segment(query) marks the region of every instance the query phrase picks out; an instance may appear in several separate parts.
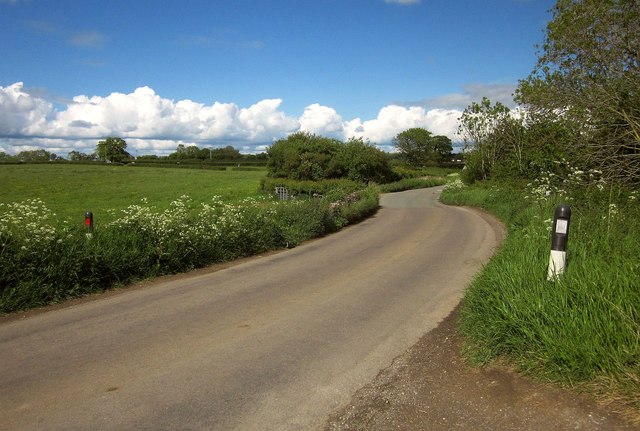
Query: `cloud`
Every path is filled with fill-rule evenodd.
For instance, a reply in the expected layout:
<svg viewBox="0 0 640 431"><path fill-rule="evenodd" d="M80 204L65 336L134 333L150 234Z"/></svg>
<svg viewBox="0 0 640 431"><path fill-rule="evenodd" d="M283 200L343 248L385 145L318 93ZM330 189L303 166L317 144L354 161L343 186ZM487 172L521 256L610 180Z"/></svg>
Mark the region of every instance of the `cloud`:
<svg viewBox="0 0 640 431"><path fill-rule="evenodd" d="M263 41L259 40L251 40L249 41L239 42L238 45L241 48L256 50L258 50L262 49L266 47L266 45Z"/></svg>
<svg viewBox="0 0 640 431"><path fill-rule="evenodd" d="M25 21L25 25L29 28L41 33L49 34L58 32L59 30L57 26L51 22L43 20L29 20Z"/></svg>
<svg viewBox="0 0 640 431"><path fill-rule="evenodd" d="M458 109L463 110L473 102L477 102L481 101L483 97L488 97L493 103L498 101L511 108L515 107L515 103L513 100L513 94L517 88L517 84L489 84L471 83L464 86L462 93L452 93L434 98L422 99L417 101L399 102L401 106L422 106L433 109Z"/></svg>
<svg viewBox="0 0 640 431"><path fill-rule="evenodd" d="M53 112L53 105L42 98L32 96L23 89L23 83L19 82L7 87L0 87L0 136L9 136L30 135L37 134L37 132L43 125L47 123L49 117Z"/></svg>
<svg viewBox="0 0 640 431"><path fill-rule="evenodd" d="M419 106L412 106L408 107L395 105L390 105L381 109L375 119L366 121L357 118L345 124L345 138L356 137L382 144L391 142L396 135L405 130L418 127L427 129L435 134L448 136L451 140L456 140L457 121L461 114L460 110L452 110L438 109L428 111Z"/></svg>
<svg viewBox="0 0 640 431"><path fill-rule="evenodd" d="M68 42L75 46L83 48L94 49L102 49L106 45L108 38L103 33L96 31L84 31L74 33L68 36Z"/></svg>
<svg viewBox="0 0 640 431"><path fill-rule="evenodd" d="M63 39L69 44L80 48L87 49L100 50L104 48L109 41L109 37L105 34L99 31L94 30L78 31L70 31L53 22L45 20L27 20L23 22L26 27L38 33L44 34L50 37L54 36Z"/></svg>
<svg viewBox="0 0 640 431"><path fill-rule="evenodd" d="M74 120L69 123L69 127L76 128L91 128L98 125L93 123L81 120Z"/></svg>
<svg viewBox="0 0 640 431"><path fill-rule="evenodd" d="M21 138L27 140L36 138L78 140L95 140L110 136L120 136L128 140L146 140L155 142L153 149L161 151L165 149L159 142L184 140L190 143L209 144L232 142L240 144L269 143L299 129L300 125L297 119L286 115L280 109L282 99L265 99L245 108L240 108L236 104L215 102L211 106L185 99L177 102L158 96L150 87L141 87L128 94L115 92L105 97L80 95L75 97L61 110L55 110L54 105L40 96L29 94L22 82L0 88L0 138ZM140 147L148 148L140 143Z"/></svg>
<svg viewBox="0 0 640 431"><path fill-rule="evenodd" d="M56 104L49 101L46 90L31 91L21 82L0 88L0 150L14 153L28 147L38 147L64 153L71 150L92 152L98 140L108 136L118 136L124 138L134 154L165 154L174 150L178 144L206 146L221 146L232 145L246 152L261 151L274 141L300 130L344 140L354 137L364 139L385 148L398 133L413 127L424 127L436 134L448 136L456 141L457 120L462 113L459 109L426 109L421 106L390 105L381 108L375 119L363 120L359 118L344 120L334 108L315 103L307 106L299 117L292 117L281 110L282 99L264 99L248 107L240 107L233 103L216 102L205 104L186 99L177 101L163 98L149 87L140 87L129 93L114 92L105 97L80 95L63 103L58 99Z"/></svg>
<svg viewBox="0 0 640 431"><path fill-rule="evenodd" d="M344 124L340 115L332 108L320 105L316 103L306 107L302 115L299 119L300 126L300 130L309 132L318 135L333 137L343 138L344 130Z"/></svg>
<svg viewBox="0 0 640 431"><path fill-rule="evenodd" d="M392 4L409 5L422 3L420 2L423 0L384 0L386 4L387 3Z"/></svg>

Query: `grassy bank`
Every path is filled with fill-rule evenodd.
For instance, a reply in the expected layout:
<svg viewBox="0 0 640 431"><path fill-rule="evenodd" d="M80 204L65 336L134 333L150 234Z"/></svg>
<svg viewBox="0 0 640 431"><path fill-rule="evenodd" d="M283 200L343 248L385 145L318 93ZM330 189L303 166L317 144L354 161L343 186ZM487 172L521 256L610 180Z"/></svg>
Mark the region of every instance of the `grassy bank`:
<svg viewBox="0 0 640 431"><path fill-rule="evenodd" d="M499 358L536 377L596 393L602 400L618 400L618 406L640 413L640 258L640 209L638 193L605 184L592 174L575 171L569 178L559 179L548 177L531 184L483 183L468 187L459 182L447 188L441 197L444 203L479 206L496 214L508 225L509 234L501 249L471 285L465 297L460 328L467 340L466 353L475 363L484 363ZM546 273L549 257L551 224L555 206L562 202L568 203L572 210L566 273L556 282L547 282Z"/></svg>

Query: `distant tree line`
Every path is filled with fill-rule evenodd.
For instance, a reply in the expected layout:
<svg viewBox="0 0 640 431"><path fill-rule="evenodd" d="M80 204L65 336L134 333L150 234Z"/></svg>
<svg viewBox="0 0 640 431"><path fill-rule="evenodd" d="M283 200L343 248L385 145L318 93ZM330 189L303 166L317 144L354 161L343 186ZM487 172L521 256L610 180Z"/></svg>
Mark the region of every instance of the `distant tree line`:
<svg viewBox="0 0 640 431"><path fill-rule="evenodd" d="M63 158L59 156L54 153L49 152L43 149L34 150L22 151L13 156L6 153L0 151L0 162L23 162L27 163L44 162L49 162L53 161L64 160Z"/></svg>
<svg viewBox="0 0 640 431"><path fill-rule="evenodd" d="M402 163L412 167L420 167L436 165L451 161L452 143L448 137L434 135L426 129L413 128L398 134L392 141L398 152L391 154L386 153L360 138L353 138L344 143L336 139L318 136L304 132L295 133L274 143L267 152L258 154L242 154L232 146L218 148L178 145L175 151L166 156L148 155L132 156L127 150L127 144L124 139L117 137L109 137L98 142L95 152L89 154L74 150L69 152L67 159L74 162L128 163L133 162L198 164L203 163L237 162L268 163L271 176L310 180L333 178L348 178L360 181L386 182L393 176L390 166L391 161ZM13 157L0 151L0 162L45 162L66 160L44 150L22 151Z"/></svg>
<svg viewBox="0 0 640 431"><path fill-rule="evenodd" d="M98 142L96 149L93 153L85 153L74 150L69 152L66 159L44 149L25 151L20 152L13 156L0 151L0 163L7 162L23 162L28 163L62 161L83 162L128 163L135 161L164 161L168 162L185 161L243 161L252 160L265 162L267 153L252 155L242 154L232 146L227 146L223 148L201 148L195 145L187 146L180 144L173 153L166 156L150 155L142 155L135 157L126 150L127 144L124 139L117 137L109 137Z"/></svg>

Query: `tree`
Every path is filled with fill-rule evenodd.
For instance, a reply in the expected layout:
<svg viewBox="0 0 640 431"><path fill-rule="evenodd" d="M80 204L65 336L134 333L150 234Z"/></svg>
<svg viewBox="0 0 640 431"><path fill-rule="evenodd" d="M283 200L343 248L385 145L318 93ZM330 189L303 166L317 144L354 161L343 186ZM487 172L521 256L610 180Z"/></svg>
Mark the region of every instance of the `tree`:
<svg viewBox="0 0 640 431"><path fill-rule="evenodd" d="M352 138L347 142L340 145L336 154L330 164L329 170L331 177L346 178L355 181L368 183L366 182L386 183L394 180L394 174L391 168L388 155L369 143L364 141L360 138Z"/></svg>
<svg viewBox="0 0 640 431"><path fill-rule="evenodd" d="M464 179L468 182L472 182L476 179L488 179L500 164L510 156L515 157L517 169L521 174L524 170L523 157L522 121L514 117L508 107L499 102L493 103L485 96L480 103L474 102L465 109L459 121L458 133L463 139L466 156Z"/></svg>
<svg viewBox="0 0 640 431"><path fill-rule="evenodd" d="M210 158L218 160L237 160L243 157L242 156L239 151L232 146L227 146L223 148L209 149L207 153L207 158L211 157Z"/></svg>
<svg viewBox="0 0 640 431"><path fill-rule="evenodd" d="M445 136L435 136L430 132L423 128L412 128L400 133L393 139L393 143L401 154L406 163L416 166L420 166L441 163L452 153L452 144L450 139Z"/></svg>
<svg viewBox="0 0 640 431"><path fill-rule="evenodd" d="M175 152L170 154L168 158L173 160L200 159L204 159L206 155L202 154L200 148L194 145L191 145L187 147L183 144L179 144L177 147ZM208 159L208 151L206 157Z"/></svg>
<svg viewBox="0 0 640 431"><path fill-rule="evenodd" d="M16 158L2 151L0 151L0 163L3 162L12 162L16 160Z"/></svg>
<svg viewBox="0 0 640 431"><path fill-rule="evenodd" d="M61 158L55 154L43 149L24 151L17 154L16 159L23 162L44 162L60 160Z"/></svg>
<svg viewBox="0 0 640 431"><path fill-rule="evenodd" d="M71 161L95 161L97 157L95 153L89 154L84 153L80 152L73 150L75 151L70 151L68 154L68 159Z"/></svg>
<svg viewBox="0 0 640 431"><path fill-rule="evenodd" d="M390 165L388 155L374 146L360 139L352 138L348 142L343 143L335 139L313 135L306 132L297 132L284 139L278 140L268 150L268 159L267 166L270 177L317 181L327 179L344 178L360 182L375 182L382 183L392 181L395 177Z"/></svg>
<svg viewBox="0 0 640 431"><path fill-rule="evenodd" d="M275 142L267 151L269 157L267 165L269 176L279 178L288 178L298 180L312 180L316 181L330 177L329 164L337 152L341 143L337 140L319 136L305 132L297 132Z"/></svg>
<svg viewBox="0 0 640 431"><path fill-rule="evenodd" d="M561 121L577 132L580 161L585 167L598 167L608 178L640 183L640 0L558 0L552 10L554 18L548 23L545 40L538 55L538 61L531 75L520 83L516 99L535 115Z"/></svg>
<svg viewBox="0 0 640 431"><path fill-rule="evenodd" d="M104 140L97 143L96 152L100 161L101 160L107 162L123 163L131 160L132 156L126 151L127 144L123 139L115 137L109 137Z"/></svg>

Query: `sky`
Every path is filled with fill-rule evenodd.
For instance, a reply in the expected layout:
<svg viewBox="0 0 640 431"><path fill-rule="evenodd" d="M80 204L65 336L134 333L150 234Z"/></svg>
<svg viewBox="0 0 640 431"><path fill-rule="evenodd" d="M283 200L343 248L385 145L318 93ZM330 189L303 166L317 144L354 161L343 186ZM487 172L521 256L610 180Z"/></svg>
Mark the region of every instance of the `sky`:
<svg viewBox="0 0 640 431"><path fill-rule="evenodd" d="M530 74L536 62L536 44L541 44L554 0L94 0L0 0L0 150L9 154L42 148L63 156L70 151L93 152L98 141L112 135L125 139L132 155L173 153L178 144L217 148L232 145L244 153L262 152L273 142L299 130L339 139L360 138L392 152L392 139L402 131L417 126L459 142L456 132L459 116L470 103L486 97L514 107L512 96L519 81Z"/></svg>

